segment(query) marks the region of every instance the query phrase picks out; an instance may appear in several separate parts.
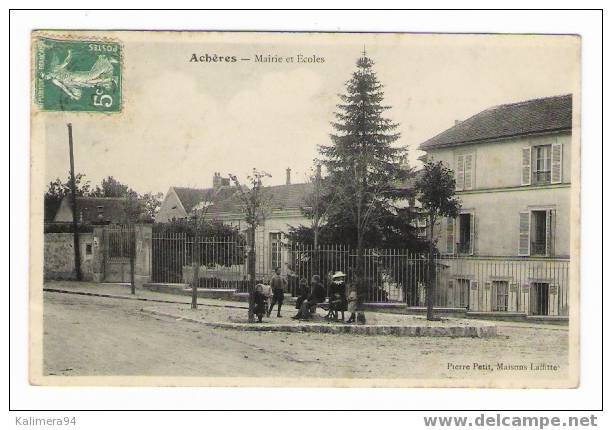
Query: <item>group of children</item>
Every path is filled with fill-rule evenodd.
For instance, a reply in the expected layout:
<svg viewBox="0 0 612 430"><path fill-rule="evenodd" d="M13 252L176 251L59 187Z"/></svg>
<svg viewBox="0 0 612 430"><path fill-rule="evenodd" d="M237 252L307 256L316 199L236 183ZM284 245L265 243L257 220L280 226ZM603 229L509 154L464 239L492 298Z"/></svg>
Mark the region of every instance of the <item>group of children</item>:
<svg viewBox="0 0 612 430"><path fill-rule="evenodd" d="M341 313L343 323L345 310L351 313L347 323L355 322L357 304L357 292L353 285L346 285L346 275L339 270L331 276L331 282L329 290L328 313L324 318L337 321L339 312ZM277 305L277 317L281 317L281 313L287 282L280 274L280 268L276 268L274 274L269 283L260 283L256 285L253 300L253 312L257 317L257 322L261 323L264 315L270 316L275 305ZM299 294L295 306L298 312L292 319L309 320L316 312L317 305L326 301L326 290L318 275L313 275L309 289L305 278L299 280Z"/></svg>

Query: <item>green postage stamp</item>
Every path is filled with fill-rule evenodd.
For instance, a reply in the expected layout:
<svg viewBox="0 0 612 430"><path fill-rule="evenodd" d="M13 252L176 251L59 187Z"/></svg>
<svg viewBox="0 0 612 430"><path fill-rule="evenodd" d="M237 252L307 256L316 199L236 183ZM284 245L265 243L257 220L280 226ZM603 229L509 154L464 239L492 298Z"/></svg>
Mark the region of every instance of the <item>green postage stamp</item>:
<svg viewBox="0 0 612 430"><path fill-rule="evenodd" d="M35 61L35 102L43 111L116 112L120 112L122 104L121 81L122 47L118 42L87 40L65 40L40 37L34 43Z"/></svg>

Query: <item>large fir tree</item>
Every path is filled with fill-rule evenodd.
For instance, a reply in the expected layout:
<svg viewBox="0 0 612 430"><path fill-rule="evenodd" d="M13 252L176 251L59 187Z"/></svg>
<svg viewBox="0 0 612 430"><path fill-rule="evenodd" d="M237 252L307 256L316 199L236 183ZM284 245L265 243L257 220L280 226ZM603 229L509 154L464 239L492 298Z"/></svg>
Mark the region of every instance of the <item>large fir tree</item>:
<svg viewBox="0 0 612 430"><path fill-rule="evenodd" d="M331 135L331 144L319 147L328 174L327 183L328 200L334 202L328 212L327 226L352 236L351 242L357 247L357 263L355 268L360 291L363 291L363 256L365 247L376 246L393 225L392 221L399 216L398 201L408 197L406 189L397 185L405 182L412 172L403 164L407 149L393 145L399 138L398 125L383 115L390 107L383 104L383 86L378 80L373 68L373 62L364 51L351 78L346 84L346 93L342 94L332 124L334 131Z"/></svg>

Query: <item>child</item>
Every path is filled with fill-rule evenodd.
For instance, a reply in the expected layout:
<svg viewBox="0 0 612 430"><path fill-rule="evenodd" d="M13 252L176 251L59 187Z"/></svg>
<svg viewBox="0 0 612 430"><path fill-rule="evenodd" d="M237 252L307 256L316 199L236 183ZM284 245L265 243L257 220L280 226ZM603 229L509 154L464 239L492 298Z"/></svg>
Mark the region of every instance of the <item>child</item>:
<svg viewBox="0 0 612 430"><path fill-rule="evenodd" d="M281 277L281 272L280 267L277 267L273 276L271 280L272 294L272 302L267 311L267 316L270 317L273 308L276 303L277 305L277 317L281 318L281 308L283 304L284 298L284 294L286 287L287 281Z"/></svg>
<svg viewBox="0 0 612 430"><path fill-rule="evenodd" d="M350 323L355 322L357 305L357 294L355 286L353 284L349 284L348 288L349 292L347 299L348 302L347 309L350 313L350 318L345 322Z"/></svg>
<svg viewBox="0 0 612 430"><path fill-rule="evenodd" d="M265 309L267 310L270 305L272 296L273 294L272 288L270 284L269 278L265 277L262 282L263 283L257 284L262 287L262 292L265 298Z"/></svg>
<svg viewBox="0 0 612 430"><path fill-rule="evenodd" d="M257 317L259 321L256 322L261 323L264 314L266 310L265 297L263 293L263 289L261 284L257 284L253 297L253 312Z"/></svg>

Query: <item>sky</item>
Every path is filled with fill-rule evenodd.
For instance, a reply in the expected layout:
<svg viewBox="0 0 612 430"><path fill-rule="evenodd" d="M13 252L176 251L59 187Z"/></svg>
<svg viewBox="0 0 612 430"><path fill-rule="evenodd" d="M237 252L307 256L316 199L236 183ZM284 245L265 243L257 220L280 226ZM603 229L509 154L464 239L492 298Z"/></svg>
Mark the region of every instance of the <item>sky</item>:
<svg viewBox="0 0 612 430"><path fill-rule="evenodd" d="M399 124L400 139L396 144L408 147L410 164L417 165L418 145L462 120L492 106L542 97L580 92L580 39L572 36L361 34L116 32L103 35L122 41L124 49L122 78L123 108L119 114L61 112L39 116L44 123L40 142L45 148L45 182L68 177L69 159L66 122L73 123L76 171L84 174L94 185L110 175L140 192L166 192L170 186L211 187L214 171L226 176L231 172L243 179L254 168L271 173L266 185L284 184L286 167L292 168L292 183L304 182L315 158L318 145L328 144L335 107L364 47L384 88L387 116ZM251 59L232 63L191 62L194 53L198 56L208 54ZM255 55L294 57L294 63L267 63L255 61ZM323 62L297 63L297 55L324 58Z"/></svg>

